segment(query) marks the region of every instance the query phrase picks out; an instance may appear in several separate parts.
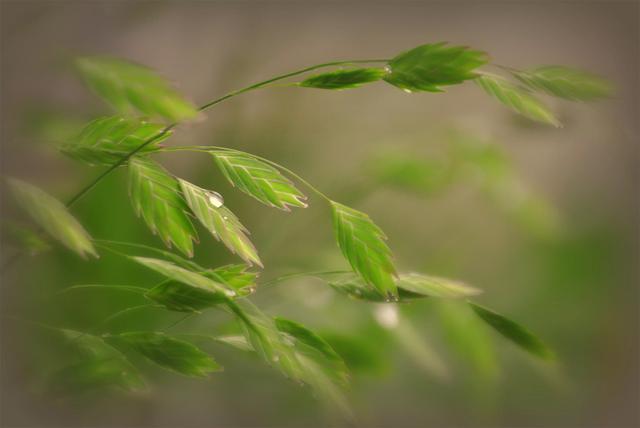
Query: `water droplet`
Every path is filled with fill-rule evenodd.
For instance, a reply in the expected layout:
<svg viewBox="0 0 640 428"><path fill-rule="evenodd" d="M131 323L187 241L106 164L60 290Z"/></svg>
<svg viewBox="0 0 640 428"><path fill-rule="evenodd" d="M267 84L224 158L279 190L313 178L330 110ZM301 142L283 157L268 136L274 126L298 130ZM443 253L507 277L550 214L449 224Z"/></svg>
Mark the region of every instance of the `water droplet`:
<svg viewBox="0 0 640 428"><path fill-rule="evenodd" d="M279 362L279 356L275 355L274 357L273 355L272 361L275 363Z"/></svg>
<svg viewBox="0 0 640 428"><path fill-rule="evenodd" d="M226 290L225 293L228 297L234 297L236 296L236 292L232 290Z"/></svg>
<svg viewBox="0 0 640 428"><path fill-rule="evenodd" d="M402 90L406 93L412 94L411 93L413 92L409 89L406 89L406 88Z"/></svg>
<svg viewBox="0 0 640 428"><path fill-rule="evenodd" d="M208 194L208 198L210 203L216 208L223 206L224 202L224 198L218 193L214 191L209 191Z"/></svg>
<svg viewBox="0 0 640 428"><path fill-rule="evenodd" d="M384 71L387 73L391 73L392 71L391 67L390 65L386 65L384 68Z"/></svg>
<svg viewBox="0 0 640 428"><path fill-rule="evenodd" d="M223 220L228 220L228 217L227 216L223 216Z"/></svg>

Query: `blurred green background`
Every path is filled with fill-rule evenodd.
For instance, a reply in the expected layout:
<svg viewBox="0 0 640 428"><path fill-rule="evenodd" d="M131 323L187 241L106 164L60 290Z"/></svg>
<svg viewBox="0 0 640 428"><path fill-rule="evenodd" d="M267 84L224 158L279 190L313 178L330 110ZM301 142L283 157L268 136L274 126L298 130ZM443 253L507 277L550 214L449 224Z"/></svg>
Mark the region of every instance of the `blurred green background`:
<svg viewBox="0 0 640 428"><path fill-rule="evenodd" d="M110 111L86 90L68 66L74 55L105 53L151 66L176 83L180 91L199 105L225 92L293 69L333 60L390 56L420 44L444 40L488 51L495 62L522 68L550 63L576 66L607 76L617 87L615 99L587 105L551 101L565 127L558 129L535 124L513 116L470 83L441 94L407 94L381 84L340 92L295 88L273 88L239 97L208 111L206 121L179 128L170 145L214 144L249 151L288 166L337 200L366 212L386 231L399 268L461 279L486 291L479 300L527 325L558 352L558 367L541 365L478 323L460 306L430 301L401 306L398 327L385 329L378 306L348 300L315 279L298 279L259 291L254 300L269 314L287 316L315 328L343 355L353 372L352 401L361 426L460 426L629 427L638 425L638 99L638 3L628 2L197 2L34 1L1 3L1 174L24 178L65 200L100 172L59 155L55 146L93 117ZM91 290L53 296L56 291L73 284L104 283L150 286L157 279L147 271L110 254L88 263L54 245L53 250L21 261L2 276L1 426L306 426L341 425L309 395L251 356L216 344L203 344L226 369L206 381L184 379L145 365L151 389L143 394L85 394L69 396L49 391L43 379L65 359L53 337L14 318L28 319L83 330L141 298L115 292ZM304 270L342 269L346 266L333 240L329 212L312 197L309 208L288 213L268 209L230 187L206 155L175 153L158 157L170 171L201 186L216 189L248 228L265 264L262 280ZM126 174L118 171L102 183L73 210L94 237L162 245L134 215L127 197ZM29 223L2 192L2 253L7 255ZM109 325L110 330L163 328L181 316L151 309L134 313ZM238 261L202 230L195 258L208 267ZM222 332L227 328L225 315L212 311L180 325L175 331Z"/></svg>

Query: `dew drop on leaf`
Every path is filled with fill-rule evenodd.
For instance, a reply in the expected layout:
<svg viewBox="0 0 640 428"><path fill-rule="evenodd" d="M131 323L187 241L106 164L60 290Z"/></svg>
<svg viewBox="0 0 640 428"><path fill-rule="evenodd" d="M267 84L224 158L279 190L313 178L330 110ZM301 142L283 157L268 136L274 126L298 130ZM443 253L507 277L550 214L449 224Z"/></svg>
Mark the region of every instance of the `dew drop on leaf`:
<svg viewBox="0 0 640 428"><path fill-rule="evenodd" d="M216 208L220 208L224 203L224 198L218 193L214 191L209 191L208 194L208 198L210 203Z"/></svg>

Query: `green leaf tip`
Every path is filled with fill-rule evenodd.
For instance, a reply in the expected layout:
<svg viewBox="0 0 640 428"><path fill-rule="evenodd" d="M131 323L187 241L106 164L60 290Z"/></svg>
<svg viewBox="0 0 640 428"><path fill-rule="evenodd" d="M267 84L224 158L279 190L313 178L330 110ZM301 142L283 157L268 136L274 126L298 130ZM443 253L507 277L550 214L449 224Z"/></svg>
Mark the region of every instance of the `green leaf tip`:
<svg viewBox="0 0 640 428"><path fill-rule="evenodd" d="M392 259L391 252L385 241L387 236L366 214L331 200L335 234L338 245L344 256L348 260L354 271L358 273L366 283L376 289L386 300L398 300L398 291L394 279L396 272Z"/></svg>
<svg viewBox="0 0 640 428"><path fill-rule="evenodd" d="M533 355L546 360L555 360L555 355L543 342L527 329L521 325L492 310L469 301L469 304L477 316L503 336L527 352Z"/></svg>
<svg viewBox="0 0 640 428"><path fill-rule="evenodd" d="M432 44L425 44L398 55L388 62L388 74L384 77L385 81L407 92L421 91L436 92L443 92L442 86L453 85L462 83L466 80L474 79L477 75L474 70L487 63L488 57L485 52L473 50L460 46L449 46L444 42Z"/></svg>
<svg viewBox="0 0 640 428"><path fill-rule="evenodd" d="M299 86L304 87L321 89L338 90L356 88L365 84L381 80L387 73L385 69L379 68L356 68L352 69L339 70L315 75L308 78L298 84Z"/></svg>
<svg viewBox="0 0 640 428"><path fill-rule="evenodd" d="M98 257L90 236L77 219L71 214L63 203L36 186L14 178L7 178L9 188L17 202L37 224L52 237L85 259L89 255Z"/></svg>
<svg viewBox="0 0 640 428"><path fill-rule="evenodd" d="M118 116L98 118L88 123L76 138L61 146L61 151L72 158L86 162L93 165L100 165L109 166L115 164L130 153L149 141L138 153L145 154L159 150L158 144L170 136L172 131L164 132L165 125L152 123L142 119L135 119Z"/></svg>
<svg viewBox="0 0 640 428"><path fill-rule="evenodd" d="M173 90L167 81L150 68L120 59L106 56L88 56L75 59L75 64L86 83L93 91L120 112L126 114L130 114L135 111L153 117L161 117L176 122L195 118L198 114L197 107Z"/></svg>

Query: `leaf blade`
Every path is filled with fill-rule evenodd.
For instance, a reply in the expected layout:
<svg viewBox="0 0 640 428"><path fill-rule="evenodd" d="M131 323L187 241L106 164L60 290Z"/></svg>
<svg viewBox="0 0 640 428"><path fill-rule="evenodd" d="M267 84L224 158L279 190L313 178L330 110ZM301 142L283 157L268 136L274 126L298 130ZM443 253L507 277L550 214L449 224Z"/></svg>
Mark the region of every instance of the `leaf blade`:
<svg viewBox="0 0 640 428"><path fill-rule="evenodd" d="M236 254L249 264L255 264L261 267L263 266L255 248L247 236L249 232L240 222L238 218L227 208L223 205L219 205L217 196L206 190L179 178L179 183L187 204L191 209L196 217L207 230L217 239L221 241L231 252Z"/></svg>
<svg viewBox="0 0 640 428"><path fill-rule="evenodd" d="M168 83L151 69L146 67L116 58L101 56L89 56L76 59L76 65L87 85L98 95L119 111L126 114L136 110L145 115L164 118L176 122L195 118L198 114L196 107L172 89Z"/></svg>
<svg viewBox="0 0 640 428"><path fill-rule="evenodd" d="M180 374L191 377L206 377L211 373L222 370L221 366L212 358L193 344L159 332L128 332L109 336L105 339L116 346L124 346L134 350L149 360L161 367Z"/></svg>
<svg viewBox="0 0 640 428"><path fill-rule="evenodd" d="M380 80L386 75L386 70L379 68L357 68L353 69L339 70L315 75L308 78L299 83L298 86L310 88L335 90L339 90L356 88L365 84Z"/></svg>
<svg viewBox="0 0 640 428"><path fill-rule="evenodd" d="M124 157L148 141L153 141L138 152L141 154L146 154L158 150L158 144L170 136L172 131L163 133L165 126L140 119L126 118L120 116L99 117L86 125L77 137L61 146L61 151L72 158L92 164L109 166L119 161Z"/></svg>
<svg viewBox="0 0 640 428"><path fill-rule="evenodd" d="M501 77L487 74L483 74L475 79L474 82L487 93L512 110L534 121L550 124L556 127L561 127L560 123L545 105L525 90Z"/></svg>
<svg viewBox="0 0 640 428"><path fill-rule="evenodd" d="M384 77L385 81L399 88L409 92L417 91L442 92L441 86L460 84L467 80L475 78L477 75L474 70L488 61L486 53L469 49L461 46L447 46L445 42L422 45L398 55L391 60L388 65L390 72Z"/></svg>
<svg viewBox="0 0 640 428"><path fill-rule="evenodd" d="M223 174L232 185L266 205L287 211L291 210L289 206L304 208L308 205L304 202L306 198L289 179L284 176L274 167L248 154L223 150L214 150L210 152Z"/></svg>
<svg viewBox="0 0 640 428"><path fill-rule="evenodd" d="M366 214L331 200L334 228L337 242L344 256L348 260L354 271L358 273L368 285L372 286L385 298L394 300L398 299L398 291L393 277L397 274L391 258L391 251L385 242L386 238L385 234Z"/></svg>
<svg viewBox="0 0 640 428"><path fill-rule="evenodd" d="M136 156L129 161L129 195L137 216L141 216L153 233L157 233L166 246L170 248L174 246L189 257L193 257L193 241L197 241L197 233L188 215L189 209L180 192L180 187L177 180L166 172L160 165L149 159Z"/></svg>
<svg viewBox="0 0 640 428"><path fill-rule="evenodd" d="M512 75L525 85L534 90L541 91L550 95L572 101L593 101L611 96L613 89L611 84L603 78L594 74L578 69L562 66L553 65L535 68L537 69L522 71L511 71Z"/></svg>
<svg viewBox="0 0 640 428"><path fill-rule="evenodd" d="M527 329L514 321L509 319L504 316L485 307L469 302L469 304L477 316L503 336L527 352L542 359L550 360L554 359L554 354L543 342Z"/></svg>

